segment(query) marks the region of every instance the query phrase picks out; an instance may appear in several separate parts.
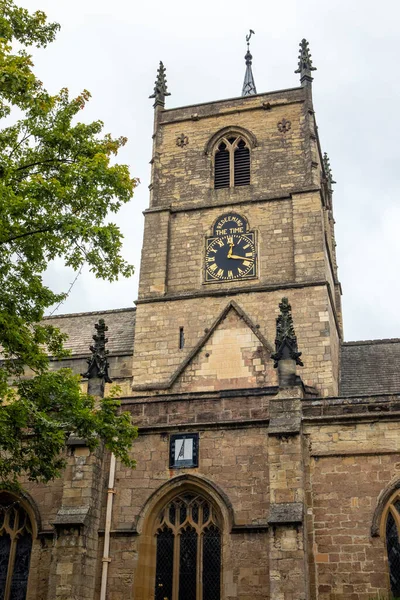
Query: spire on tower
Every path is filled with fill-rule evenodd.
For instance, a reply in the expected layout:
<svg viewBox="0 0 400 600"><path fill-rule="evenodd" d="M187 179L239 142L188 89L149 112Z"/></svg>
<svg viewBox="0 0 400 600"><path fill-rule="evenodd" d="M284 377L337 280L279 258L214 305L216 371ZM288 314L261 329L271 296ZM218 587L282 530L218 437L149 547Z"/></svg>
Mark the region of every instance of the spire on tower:
<svg viewBox="0 0 400 600"><path fill-rule="evenodd" d="M157 78L155 82L154 93L148 97L156 99L155 100L154 106L159 105L163 107L165 104L165 97L171 95L167 90L166 70L164 66L162 61L160 61L159 66L157 73Z"/></svg>
<svg viewBox="0 0 400 600"><path fill-rule="evenodd" d="M316 67L313 66L311 56L309 49L309 43L304 37L299 45L300 49L298 69L294 72L300 74L300 81L302 86L310 85L313 79L310 72L316 70Z"/></svg>
<svg viewBox="0 0 400 600"><path fill-rule="evenodd" d="M246 69L242 91L242 96L246 96L253 95L257 94L256 88L252 71L252 55L249 48L251 35L256 33L250 29L248 35L246 35L247 49L246 56L245 54Z"/></svg>

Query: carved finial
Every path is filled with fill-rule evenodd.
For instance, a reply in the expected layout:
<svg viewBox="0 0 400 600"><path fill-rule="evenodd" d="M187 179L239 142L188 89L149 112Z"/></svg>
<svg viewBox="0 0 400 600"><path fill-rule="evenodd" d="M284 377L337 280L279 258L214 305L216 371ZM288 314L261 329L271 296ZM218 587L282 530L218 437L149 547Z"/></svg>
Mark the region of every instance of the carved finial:
<svg viewBox="0 0 400 600"><path fill-rule="evenodd" d="M251 36L255 34L255 33L251 28L246 36L247 47L247 51L245 56L246 68L245 76L242 91L242 96L246 96L253 95L257 94L256 88L252 71L252 56L250 52L250 42Z"/></svg>
<svg viewBox="0 0 400 600"><path fill-rule="evenodd" d="M303 38L300 44L300 48L298 69L294 72L300 74L300 81L303 86L310 85L313 80L311 76L311 72L317 69L313 66L311 56L309 49L309 44L307 40Z"/></svg>
<svg viewBox="0 0 400 600"><path fill-rule="evenodd" d="M158 105L163 106L165 105L165 97L171 95L167 90L166 70L161 60L159 66L157 73L157 78L155 82L154 93L148 98L154 98L155 100L154 106Z"/></svg>
<svg viewBox="0 0 400 600"><path fill-rule="evenodd" d="M89 379L97 378L102 379L108 383L113 383L108 374L109 362L108 364L107 356L109 351L104 348L108 340L105 336L105 334L108 329L103 319L99 319L99 323L94 325L97 333L93 335L94 345L89 346L92 354L87 360L88 366L87 372L82 375Z"/></svg>
<svg viewBox="0 0 400 600"><path fill-rule="evenodd" d="M332 184L336 183L333 179L329 158L326 152L325 152L323 156L323 165L327 182L328 182L328 186L330 190L331 192L332 190Z"/></svg>
<svg viewBox="0 0 400 600"><path fill-rule="evenodd" d="M293 320L291 312L291 306L288 301L288 298L284 297L279 305L280 313L276 320L276 328L275 353L270 356L275 361L274 368L278 367L278 363L283 359L291 359L295 361L297 365L302 366L304 365L300 359L302 352L298 352L297 339L294 329Z"/></svg>

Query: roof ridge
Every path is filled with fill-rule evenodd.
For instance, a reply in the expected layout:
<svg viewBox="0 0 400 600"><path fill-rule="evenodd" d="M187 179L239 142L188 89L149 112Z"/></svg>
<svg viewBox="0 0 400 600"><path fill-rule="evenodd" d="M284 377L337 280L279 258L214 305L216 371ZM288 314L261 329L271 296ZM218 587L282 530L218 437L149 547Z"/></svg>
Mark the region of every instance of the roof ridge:
<svg viewBox="0 0 400 600"><path fill-rule="evenodd" d="M43 320L76 317L85 316L109 314L117 313L126 312L136 311L136 307L127 307L125 308L115 309L101 310L85 312L73 313L68 313L56 315L52 315L44 316Z"/></svg>
<svg viewBox="0 0 400 600"><path fill-rule="evenodd" d="M369 345L387 344L390 343L400 343L400 338L381 338L383 339L367 340L351 341L342 343L342 346Z"/></svg>

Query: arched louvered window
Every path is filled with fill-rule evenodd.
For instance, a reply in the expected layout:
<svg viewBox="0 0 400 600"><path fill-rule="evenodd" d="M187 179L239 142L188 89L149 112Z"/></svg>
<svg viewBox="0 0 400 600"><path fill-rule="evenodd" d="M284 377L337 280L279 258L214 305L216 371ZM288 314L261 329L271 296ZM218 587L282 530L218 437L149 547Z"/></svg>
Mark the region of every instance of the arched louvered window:
<svg viewBox="0 0 400 600"><path fill-rule="evenodd" d="M400 598L400 497L398 494L391 503L387 512L386 519L386 526L385 530L386 536L386 543L389 567L391 591L394 598Z"/></svg>
<svg viewBox="0 0 400 600"><path fill-rule="evenodd" d="M246 142L243 138L237 137L231 137L222 140L217 147L214 159L214 185L215 189L246 185L250 185L250 151Z"/></svg>
<svg viewBox="0 0 400 600"><path fill-rule="evenodd" d="M202 496L190 493L185 493L176 497L165 506L159 515L156 526L156 563L155 600L221 600L221 533L218 519L214 507Z"/></svg>
<svg viewBox="0 0 400 600"><path fill-rule="evenodd" d="M230 153L226 143L221 142L218 147L217 151L215 155L215 166L214 185L215 189L230 187Z"/></svg>
<svg viewBox="0 0 400 600"><path fill-rule="evenodd" d="M241 138L235 148L234 155L234 185L237 186L248 185L250 182L250 153L249 149Z"/></svg>
<svg viewBox="0 0 400 600"><path fill-rule="evenodd" d="M0 494L0 600L25 600L27 591L30 559L32 544L32 528L30 519L27 513L18 500L6 492Z"/></svg>

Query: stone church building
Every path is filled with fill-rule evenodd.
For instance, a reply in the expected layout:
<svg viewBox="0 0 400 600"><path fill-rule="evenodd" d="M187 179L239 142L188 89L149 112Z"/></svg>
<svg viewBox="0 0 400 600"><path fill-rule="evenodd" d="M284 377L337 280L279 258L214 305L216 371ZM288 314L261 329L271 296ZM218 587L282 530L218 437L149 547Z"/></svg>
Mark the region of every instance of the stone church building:
<svg viewBox="0 0 400 600"><path fill-rule="evenodd" d="M111 380L122 388L122 404L140 428L132 451L138 466L133 470L120 465L109 452L89 452L84 440L70 439L68 465L63 477L45 486L24 482L21 497L0 492L0 600L368 600L400 596L400 339L343 342L341 296L336 264L331 169L318 134L312 98L312 64L306 40L300 44L299 87L257 94L248 49L243 93L240 97L179 108L165 108L167 89L164 67L161 62L154 91L154 124L150 204L146 212L137 308L50 317L53 325L68 333L71 356L53 367L68 366L78 373L87 372L82 384L95 394L109 390ZM108 375L95 366L108 360ZM87 362L93 334L95 339L88 371Z"/></svg>

